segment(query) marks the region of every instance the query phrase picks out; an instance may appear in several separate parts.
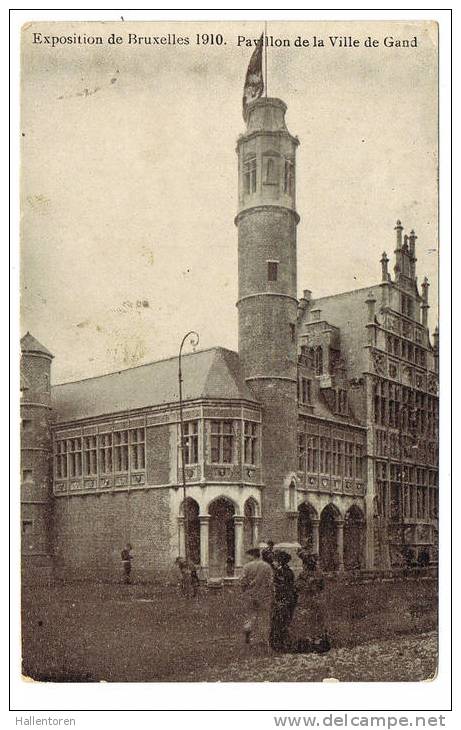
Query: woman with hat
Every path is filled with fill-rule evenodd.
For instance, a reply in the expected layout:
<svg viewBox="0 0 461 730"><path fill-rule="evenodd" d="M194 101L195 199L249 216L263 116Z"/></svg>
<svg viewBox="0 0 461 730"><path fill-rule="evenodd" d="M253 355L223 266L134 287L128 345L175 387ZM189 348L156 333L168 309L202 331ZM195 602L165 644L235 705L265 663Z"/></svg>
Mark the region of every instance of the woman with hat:
<svg viewBox="0 0 461 730"><path fill-rule="evenodd" d="M276 551L274 554L273 566L274 574L274 598L271 616L271 626L270 643L273 650L277 652L287 651L289 648L289 635L288 630L295 609L297 598L295 586L294 574L288 564L291 559L290 554L284 551Z"/></svg>

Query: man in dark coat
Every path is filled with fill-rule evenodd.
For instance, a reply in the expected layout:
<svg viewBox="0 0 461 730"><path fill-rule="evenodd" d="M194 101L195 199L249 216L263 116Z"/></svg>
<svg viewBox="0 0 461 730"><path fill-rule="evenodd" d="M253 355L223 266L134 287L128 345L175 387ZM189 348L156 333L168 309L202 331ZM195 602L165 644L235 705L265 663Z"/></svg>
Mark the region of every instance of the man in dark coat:
<svg viewBox="0 0 461 730"><path fill-rule="evenodd" d="M123 574L123 579L125 584L131 584L131 562L133 558L131 554L132 546L128 542L123 550L122 548L121 555Z"/></svg>

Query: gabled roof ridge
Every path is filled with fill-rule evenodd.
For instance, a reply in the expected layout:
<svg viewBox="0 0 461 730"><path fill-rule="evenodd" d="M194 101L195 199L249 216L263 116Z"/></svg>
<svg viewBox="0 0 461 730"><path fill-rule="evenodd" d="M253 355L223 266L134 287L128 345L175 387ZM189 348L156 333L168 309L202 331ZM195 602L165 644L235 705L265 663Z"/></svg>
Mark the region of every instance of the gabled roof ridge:
<svg viewBox="0 0 461 730"><path fill-rule="evenodd" d="M159 360L152 361L110 372L69 381L65 381L61 383L57 383L50 386L53 388L94 380L120 374L145 367L147 367L165 362L178 359L178 355L174 355L159 359ZM211 347L183 354L182 359L184 358L209 352L219 350L235 353L236 352L220 346L213 346Z"/></svg>
<svg viewBox="0 0 461 730"><path fill-rule="evenodd" d="M381 285L380 283L376 283L368 286L362 287L355 289L348 290L343 292L338 292L338 293L315 298L314 296L312 299L312 303L320 301L323 299L332 298L354 293L380 287Z"/></svg>

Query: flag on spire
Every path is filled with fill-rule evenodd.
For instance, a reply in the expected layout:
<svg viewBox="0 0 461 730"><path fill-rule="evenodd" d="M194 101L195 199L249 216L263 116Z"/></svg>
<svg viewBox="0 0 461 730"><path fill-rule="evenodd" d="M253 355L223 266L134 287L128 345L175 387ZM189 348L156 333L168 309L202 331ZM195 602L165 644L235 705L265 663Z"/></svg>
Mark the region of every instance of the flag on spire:
<svg viewBox="0 0 461 730"><path fill-rule="evenodd" d="M264 33L262 33L252 54L246 75L243 96L243 117L246 122L247 116L247 107L250 102L260 97L264 90L264 84L262 68L262 54Z"/></svg>

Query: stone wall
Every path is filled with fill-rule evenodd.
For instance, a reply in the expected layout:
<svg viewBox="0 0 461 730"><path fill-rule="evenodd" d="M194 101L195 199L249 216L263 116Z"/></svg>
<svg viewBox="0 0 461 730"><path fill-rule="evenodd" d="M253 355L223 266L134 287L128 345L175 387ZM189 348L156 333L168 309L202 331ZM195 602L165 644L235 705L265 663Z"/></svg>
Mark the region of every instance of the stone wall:
<svg viewBox="0 0 461 730"><path fill-rule="evenodd" d="M79 495L55 499L54 512L54 545L56 578L66 579L119 580L121 576L121 550L128 541L132 546L134 580L155 580L163 577L172 567L173 557L171 553L169 528L170 516L168 489L147 488L113 493Z"/></svg>

